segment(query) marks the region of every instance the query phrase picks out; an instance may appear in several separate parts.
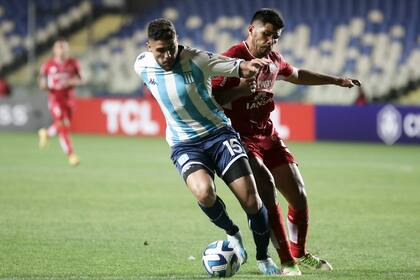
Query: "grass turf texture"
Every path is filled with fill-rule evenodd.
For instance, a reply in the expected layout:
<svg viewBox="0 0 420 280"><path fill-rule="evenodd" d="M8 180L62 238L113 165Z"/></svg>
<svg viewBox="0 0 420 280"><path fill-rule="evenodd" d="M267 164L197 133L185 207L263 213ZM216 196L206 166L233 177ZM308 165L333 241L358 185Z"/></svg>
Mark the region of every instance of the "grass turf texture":
<svg viewBox="0 0 420 280"><path fill-rule="evenodd" d="M73 137L76 149L83 161L76 169L69 166L55 138L46 150L38 150L36 134L1 133L0 139L0 279L196 279L208 278L201 264L201 253L210 241L226 238L223 232L212 225L200 210L169 159L169 149L163 139L150 139L77 135ZM310 227L308 250L329 260L335 269L332 273L304 270L301 279L420 279L420 150L419 146L390 146L366 144L331 143L288 143L299 161L310 201ZM230 191L218 180L218 193L226 202L230 215L241 227L249 253L249 262L242 267L234 279L267 279L257 274L254 248L244 213ZM271 254L278 264L278 258L271 246ZM188 260L188 256L195 256L195 261ZM285 202L281 200L285 212Z"/></svg>

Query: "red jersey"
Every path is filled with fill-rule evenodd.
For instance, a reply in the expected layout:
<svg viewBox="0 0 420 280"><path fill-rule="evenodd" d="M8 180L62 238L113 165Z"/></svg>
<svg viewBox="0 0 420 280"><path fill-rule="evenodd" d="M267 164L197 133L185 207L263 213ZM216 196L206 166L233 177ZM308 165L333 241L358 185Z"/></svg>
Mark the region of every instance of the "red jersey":
<svg viewBox="0 0 420 280"><path fill-rule="evenodd" d="M65 101L70 98L74 95L73 88L66 86L69 80L75 77L80 77L80 69L79 62L75 59L69 58L63 63L59 62L53 58L49 58L41 67L41 76L46 77L47 81L47 85L49 92L49 96L59 101Z"/></svg>
<svg viewBox="0 0 420 280"><path fill-rule="evenodd" d="M268 134L272 133L272 124L270 120L270 114L275 108L272 91L275 80L279 80L284 79L292 75L294 68L284 60L284 58L276 51L272 51L266 56L272 62L260 70L256 77L257 88L255 93L251 94L250 96L242 97L228 104L222 105L227 116L231 119L233 127L243 136L249 135ZM241 58L248 61L255 58L250 52L246 43L242 42L228 49L223 55L235 58ZM212 87L227 89L235 87L239 85L240 79L235 77L217 77L212 80Z"/></svg>

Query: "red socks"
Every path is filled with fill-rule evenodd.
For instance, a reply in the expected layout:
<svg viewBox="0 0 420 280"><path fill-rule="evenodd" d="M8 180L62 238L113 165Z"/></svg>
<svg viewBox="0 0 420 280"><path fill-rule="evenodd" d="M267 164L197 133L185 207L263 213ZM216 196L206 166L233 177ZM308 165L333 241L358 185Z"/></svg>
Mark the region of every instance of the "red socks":
<svg viewBox="0 0 420 280"><path fill-rule="evenodd" d="M63 150L67 155L71 155L73 153L73 149L72 142L70 138L69 132L69 128L68 127L64 125L60 125L58 128L58 132L59 140L61 146Z"/></svg>
<svg viewBox="0 0 420 280"><path fill-rule="evenodd" d="M293 257L297 258L306 255L306 240L308 228L308 208L301 210L295 209L289 205L288 212L288 226L290 242L290 246Z"/></svg>
<svg viewBox="0 0 420 280"><path fill-rule="evenodd" d="M275 206L268 208L269 223L271 228L271 239L276 249L282 264L283 263L293 261L294 261L293 257L291 253L283 219L281 207L277 203Z"/></svg>

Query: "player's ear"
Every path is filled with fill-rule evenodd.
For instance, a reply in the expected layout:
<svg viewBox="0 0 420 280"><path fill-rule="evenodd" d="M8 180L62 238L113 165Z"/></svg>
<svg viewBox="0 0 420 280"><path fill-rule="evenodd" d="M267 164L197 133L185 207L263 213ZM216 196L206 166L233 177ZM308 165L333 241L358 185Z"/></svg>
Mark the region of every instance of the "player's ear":
<svg viewBox="0 0 420 280"><path fill-rule="evenodd" d="M254 26L253 25L249 25L247 29L249 34L251 34L254 28Z"/></svg>
<svg viewBox="0 0 420 280"><path fill-rule="evenodd" d="M151 51L150 45L149 41L146 41L146 46L149 52L150 51Z"/></svg>

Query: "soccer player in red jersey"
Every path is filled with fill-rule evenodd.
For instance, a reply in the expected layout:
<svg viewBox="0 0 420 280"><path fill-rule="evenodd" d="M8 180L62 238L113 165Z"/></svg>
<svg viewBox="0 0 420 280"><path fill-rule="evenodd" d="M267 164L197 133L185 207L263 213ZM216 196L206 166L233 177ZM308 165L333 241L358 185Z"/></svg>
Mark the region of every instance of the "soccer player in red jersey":
<svg viewBox="0 0 420 280"><path fill-rule="evenodd" d="M42 148L46 147L49 138L58 134L61 147L68 157L69 164L75 166L80 163L80 159L74 152L72 142L70 136L70 125L74 103L74 87L82 84L79 62L75 59L69 56L69 43L64 39L58 39L54 44L52 49L53 57L47 60L41 67L39 85L41 89L48 91L48 106L54 123L47 129L43 128L39 130L39 146Z"/></svg>
<svg viewBox="0 0 420 280"><path fill-rule="evenodd" d="M280 53L273 50L284 26L283 20L279 13L271 9L262 9L255 13L248 28L248 38L244 41L231 47L223 55L248 60L256 58L268 58L272 62L267 66L262 67L254 80L248 80L236 78L218 77L213 80L213 93L232 122L233 127L238 131L244 144L247 147L251 165L256 179L259 193L268 210L270 225L272 229L273 243L276 248L282 263L282 275L301 275L298 264L315 269L326 270L332 270L331 265L325 260L306 252L306 242L308 227L308 204L303 180L295 160L274 127L269 114L274 110L273 91L273 85L276 80L283 80L297 84L310 85L321 85L330 84L349 88L360 85L360 81L348 78L326 75L302 69L298 69L287 63ZM287 218L289 235L288 241L280 206L276 203L275 188L279 190L288 202L288 214Z"/></svg>

